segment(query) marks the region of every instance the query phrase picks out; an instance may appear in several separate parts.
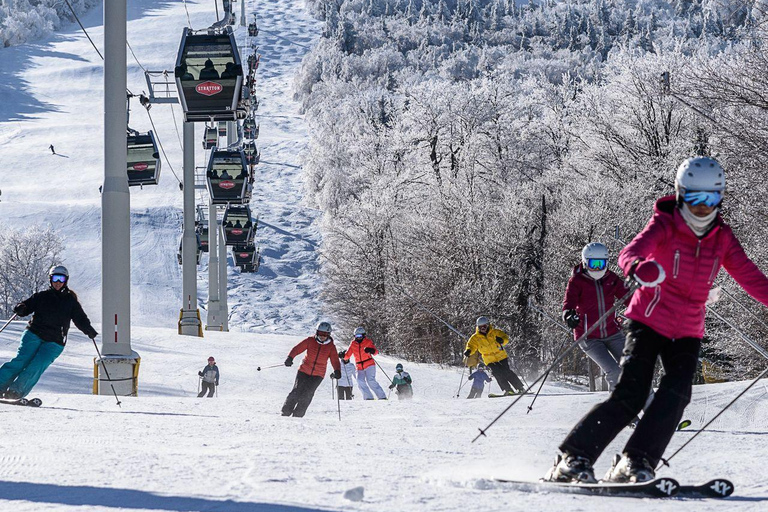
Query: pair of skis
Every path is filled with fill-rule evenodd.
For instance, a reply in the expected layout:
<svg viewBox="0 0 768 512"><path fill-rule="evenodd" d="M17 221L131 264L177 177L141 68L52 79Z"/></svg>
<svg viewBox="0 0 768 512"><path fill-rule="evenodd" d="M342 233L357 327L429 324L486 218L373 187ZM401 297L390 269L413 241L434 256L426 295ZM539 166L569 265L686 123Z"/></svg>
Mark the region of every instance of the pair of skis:
<svg viewBox="0 0 768 512"><path fill-rule="evenodd" d="M648 482L638 483L598 483L594 484L544 481L532 482L498 479L497 481L508 485L518 490L529 492L557 492L581 494L613 496L666 498L672 497L693 498L724 498L730 496L734 491L734 484L726 479L715 479L699 485L682 485L673 478L661 477Z"/></svg>
<svg viewBox="0 0 768 512"><path fill-rule="evenodd" d="M24 406L33 407L39 407L42 405L42 401L38 398L32 398L30 399L23 398L15 400L4 399L0 399L0 403L10 405Z"/></svg>

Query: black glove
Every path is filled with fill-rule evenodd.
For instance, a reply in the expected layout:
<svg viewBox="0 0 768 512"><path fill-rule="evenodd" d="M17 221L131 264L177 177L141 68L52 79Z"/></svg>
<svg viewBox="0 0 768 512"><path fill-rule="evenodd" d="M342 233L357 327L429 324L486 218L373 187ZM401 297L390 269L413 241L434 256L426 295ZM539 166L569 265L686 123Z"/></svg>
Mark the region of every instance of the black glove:
<svg viewBox="0 0 768 512"><path fill-rule="evenodd" d="M202 377L203 375L202 371L200 371L199 370L198 375Z"/></svg>
<svg viewBox="0 0 768 512"><path fill-rule="evenodd" d="M393 384L392 384L387 388L392 389L396 386Z"/></svg>
<svg viewBox="0 0 768 512"><path fill-rule="evenodd" d="M286 367L289 367L293 365L293 358L289 356L288 356L285 361L285 363L284 363Z"/></svg>
<svg viewBox="0 0 768 512"><path fill-rule="evenodd" d="M580 322L580 318L576 310L571 309L563 312L563 318L569 328L573 329L577 327Z"/></svg>
<svg viewBox="0 0 768 512"><path fill-rule="evenodd" d="M502 343L503 345L504 340L501 336L496 336L496 342L501 345Z"/></svg>
<svg viewBox="0 0 768 512"><path fill-rule="evenodd" d="M376 350L372 347L367 347L363 350L367 353L370 354L374 354Z"/></svg>
<svg viewBox="0 0 768 512"><path fill-rule="evenodd" d="M333 379L340 380L341 376L341 370L336 370L331 374L331 378Z"/></svg>
<svg viewBox="0 0 768 512"><path fill-rule="evenodd" d="M470 356L472 352L471 349L467 349L464 353L465 358Z"/></svg>
<svg viewBox="0 0 768 512"><path fill-rule="evenodd" d="M18 303L13 309L14 313L18 316L22 317L28 315L27 306L23 303Z"/></svg>
<svg viewBox="0 0 768 512"><path fill-rule="evenodd" d="M99 334L95 331L93 331L89 336L90 339L95 340L95 339L98 335Z"/></svg>

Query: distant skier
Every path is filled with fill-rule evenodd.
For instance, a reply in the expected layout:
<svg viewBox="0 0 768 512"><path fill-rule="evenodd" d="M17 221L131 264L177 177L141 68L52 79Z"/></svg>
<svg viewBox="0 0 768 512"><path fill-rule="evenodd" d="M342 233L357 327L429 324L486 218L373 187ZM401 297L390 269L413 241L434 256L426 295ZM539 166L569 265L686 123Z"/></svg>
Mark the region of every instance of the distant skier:
<svg viewBox="0 0 768 512"><path fill-rule="evenodd" d="M34 294L29 298L17 304L13 309L16 314L21 317L34 314L22 336L16 357L0 367L0 391L5 399L19 399L24 397L30 392L46 369L62 352L66 343L70 322L74 322L75 326L93 340L98 335L81 306L75 293L68 288L69 272L64 266L58 265L49 270L49 289Z"/></svg>
<svg viewBox="0 0 768 512"><path fill-rule="evenodd" d="M49 148L54 156L55 154L56 156L56 153L53 145L51 144L49 147Z"/></svg>
<svg viewBox="0 0 768 512"><path fill-rule="evenodd" d="M302 352L307 352L298 371L293 388L287 397L282 408L282 416L303 417L312 400L315 392L325 376L328 360L330 360L334 370L333 378L339 380L341 376L340 363L337 350L331 337L331 324L324 321L318 324L315 335L303 340L292 349L285 361L285 366L293 366L293 359Z"/></svg>
<svg viewBox="0 0 768 512"><path fill-rule="evenodd" d="M413 397L412 380L411 376L406 372L405 372L402 364L398 363L396 366L396 372L388 389L396 388L396 393L399 400L410 399Z"/></svg>
<svg viewBox="0 0 768 512"><path fill-rule="evenodd" d="M376 364L373 356L378 354L378 350L370 339L366 335L366 330L362 327L358 327L354 332L354 338L349 347L345 355L345 359L350 359L354 357L357 370L357 378L358 386L363 395L364 400L374 400L373 393L375 393L377 398L381 400L387 400L387 395L375 379L376 369Z"/></svg>
<svg viewBox="0 0 768 512"><path fill-rule="evenodd" d="M627 287L622 280L608 268L609 255L608 248L601 243L593 242L586 245L581 252L581 263L574 268L566 289L563 304L563 319L569 328L573 329L575 339L580 338L586 330L590 328L602 314L613 306L615 300L624 296L627 292ZM625 338L617 321L617 315L613 315L601 323L579 346L601 369L605 374L610 390L614 389L621 370L619 363L621 359L625 342Z"/></svg>
<svg viewBox="0 0 768 512"><path fill-rule="evenodd" d="M468 380L472 380L472 384L470 392L467 398L469 399L480 398L484 390L485 382L491 382L491 377L487 375L485 365L481 363L478 366L477 370L469 374Z"/></svg>
<svg viewBox="0 0 768 512"><path fill-rule="evenodd" d="M219 384L220 373L213 357L212 356L208 358L208 364L198 374L202 380L202 391L198 394L198 398L202 397L208 392L207 398L213 397L215 391Z"/></svg>
<svg viewBox="0 0 768 512"><path fill-rule="evenodd" d="M522 392L525 388L519 378L509 366L508 357L504 347L509 341L508 335L499 329L494 328L487 317L481 316L476 319L476 331L468 340L465 351L464 356L469 357L476 352L480 352L484 362L491 370L503 392L508 395L513 395L517 391Z"/></svg>
<svg viewBox="0 0 768 512"><path fill-rule="evenodd" d="M353 380L355 376L355 365L347 359L345 359L345 351L339 351L338 355L340 359L341 367L341 376L337 383L337 392L338 390L340 400L353 400Z"/></svg>
<svg viewBox="0 0 768 512"><path fill-rule="evenodd" d="M677 170L674 196L663 197L656 202L653 216L644 229L619 254L619 266L641 286L633 295L625 315L629 319L621 373L617 384L608 400L596 406L579 421L560 446L561 454L545 478L549 480L595 482L593 464L608 445L642 408L652 384L656 358L661 357L665 372L654 398L625 446L621 457L616 457L605 479L614 482L641 482L653 480L657 466L691 397L693 376L696 370L704 329L705 305L712 285L721 266L756 300L768 306L768 279L747 256L731 229L718 214L725 188L725 174L719 163L712 158L697 156L684 161Z"/></svg>

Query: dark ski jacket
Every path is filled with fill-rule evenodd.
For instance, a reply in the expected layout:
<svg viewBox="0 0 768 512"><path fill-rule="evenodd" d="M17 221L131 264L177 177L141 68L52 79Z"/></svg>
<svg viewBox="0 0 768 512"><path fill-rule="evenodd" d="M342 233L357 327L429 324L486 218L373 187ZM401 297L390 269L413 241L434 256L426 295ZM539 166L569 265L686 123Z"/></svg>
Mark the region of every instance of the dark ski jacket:
<svg viewBox="0 0 768 512"><path fill-rule="evenodd" d="M484 370L477 370L469 375L468 379L473 381L472 386L473 389L484 389L485 382L491 382L491 379Z"/></svg>
<svg viewBox="0 0 768 512"><path fill-rule="evenodd" d="M65 286L59 292L52 288L36 293L29 298L17 304L13 309L16 314L21 317L33 314L33 318L29 321L27 329L46 341L54 342L63 346L66 342L66 337L70 326L70 322L74 322L75 326L90 338L95 338L99 334L92 326L75 295Z"/></svg>
<svg viewBox="0 0 768 512"><path fill-rule="evenodd" d="M577 311L582 320L574 330L574 338L578 339L609 309L614 305L614 301L624 296L628 290L622 280L612 270L607 270L604 276L598 280L593 279L583 265L575 266L567 286L563 303L563 311L572 309ZM601 339L610 337L622 330L617 321L617 313L605 320L589 334L588 339Z"/></svg>
<svg viewBox="0 0 768 512"><path fill-rule="evenodd" d="M200 373L199 371L199 376L201 376L205 382L214 383L217 387L219 384L219 375L220 377L219 369L214 362L214 366L206 365ZM211 373L211 375L207 374Z"/></svg>

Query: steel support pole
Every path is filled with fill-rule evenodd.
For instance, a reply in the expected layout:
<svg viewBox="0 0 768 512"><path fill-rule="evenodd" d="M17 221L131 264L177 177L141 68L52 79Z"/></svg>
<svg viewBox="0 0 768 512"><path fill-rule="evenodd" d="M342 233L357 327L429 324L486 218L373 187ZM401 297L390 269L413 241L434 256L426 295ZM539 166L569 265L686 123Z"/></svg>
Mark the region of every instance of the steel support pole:
<svg viewBox="0 0 768 512"><path fill-rule="evenodd" d="M209 207L209 268L208 299L207 330L221 330L221 324L219 310L219 265L218 236L219 227L217 210L217 206L210 202Z"/></svg>
<svg viewBox="0 0 768 512"><path fill-rule="evenodd" d="M202 336L202 324L197 303L197 239L195 229L195 165L194 144L195 132L194 123L185 122L183 126L183 160L184 196L182 252L182 303L178 327L179 335Z"/></svg>
<svg viewBox="0 0 768 512"><path fill-rule="evenodd" d="M241 0L241 12L240 25L244 27L246 26L245 1L246 0Z"/></svg>
<svg viewBox="0 0 768 512"><path fill-rule="evenodd" d="M227 249L224 234L224 228L223 225L219 231L219 290L219 316L222 331L229 331L228 326L228 312L227 289L228 278L227 271L228 264Z"/></svg>
<svg viewBox="0 0 768 512"><path fill-rule="evenodd" d="M127 21L126 0L105 0L103 4L104 35L104 180L101 199L102 213L101 235L102 241L102 355L95 364L106 362L112 364L112 380L117 379L116 393L126 396L135 393L135 377L134 368L139 356L131 350L130 309L131 278L130 271L130 198L127 180L127 139L125 126L127 105L126 90L127 82L126 29ZM95 386L100 393L104 386ZM99 375L98 384L103 379ZM106 393L112 391L107 386Z"/></svg>

